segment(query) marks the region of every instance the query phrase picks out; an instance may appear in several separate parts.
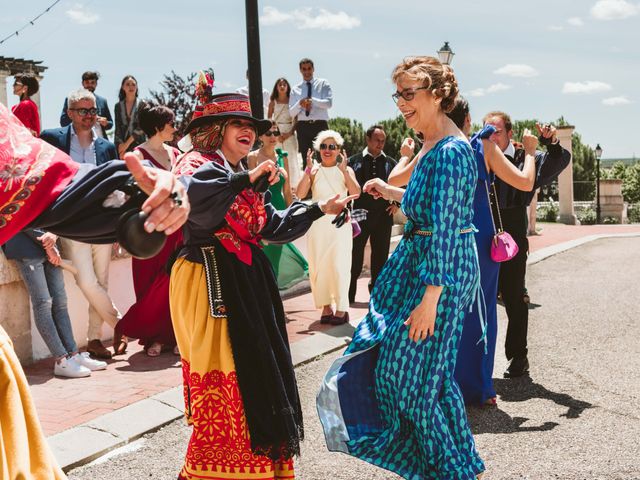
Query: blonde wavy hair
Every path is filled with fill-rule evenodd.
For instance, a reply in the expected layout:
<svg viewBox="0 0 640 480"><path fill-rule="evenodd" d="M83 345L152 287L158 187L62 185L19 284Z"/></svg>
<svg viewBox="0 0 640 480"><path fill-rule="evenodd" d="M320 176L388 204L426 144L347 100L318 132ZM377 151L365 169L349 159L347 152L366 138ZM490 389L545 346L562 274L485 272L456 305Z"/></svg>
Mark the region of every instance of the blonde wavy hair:
<svg viewBox="0 0 640 480"><path fill-rule="evenodd" d="M320 145L325 141L330 138L334 139L340 149L344 144L344 140L340 133L336 131L332 130L324 130L319 133L314 140L313 145L314 150L320 151Z"/></svg>
<svg viewBox="0 0 640 480"><path fill-rule="evenodd" d="M459 93L458 84L454 74L453 70L450 66L443 64L436 58L427 56L412 56L404 58L402 62L395 67L391 76L393 83L397 83L401 78L406 78L412 81L417 81L430 90L431 94L438 98L442 99L440 106L441 110L445 113L452 111L455 105L455 101Z"/></svg>

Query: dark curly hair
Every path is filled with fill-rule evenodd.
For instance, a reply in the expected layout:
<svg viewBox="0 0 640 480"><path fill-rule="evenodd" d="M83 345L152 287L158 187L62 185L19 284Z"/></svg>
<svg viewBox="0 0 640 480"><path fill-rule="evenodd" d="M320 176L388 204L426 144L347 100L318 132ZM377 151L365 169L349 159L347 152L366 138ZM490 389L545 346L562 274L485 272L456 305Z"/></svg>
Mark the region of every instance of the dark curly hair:
<svg viewBox="0 0 640 480"><path fill-rule="evenodd" d="M140 127L149 139L164 129L165 125L173 122L175 118L173 110L163 105L158 105L151 102L142 100L138 107L138 119Z"/></svg>

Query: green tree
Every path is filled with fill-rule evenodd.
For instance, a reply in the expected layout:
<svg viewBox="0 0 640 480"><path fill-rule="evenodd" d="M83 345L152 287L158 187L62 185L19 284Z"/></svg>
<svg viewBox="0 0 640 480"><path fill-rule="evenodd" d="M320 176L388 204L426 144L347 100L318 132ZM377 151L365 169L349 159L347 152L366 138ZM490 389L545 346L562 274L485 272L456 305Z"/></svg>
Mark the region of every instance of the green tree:
<svg viewBox="0 0 640 480"><path fill-rule="evenodd" d="M169 107L175 113L176 138L182 137L191 119L196 101L195 98L195 79L197 74L195 72L191 73L185 77L182 77L172 70L170 74L165 74L163 79L160 83L162 89L158 91L150 91L151 98L157 103Z"/></svg>
<svg viewBox="0 0 640 480"><path fill-rule="evenodd" d="M384 120L377 123L382 126L386 134L386 141L384 151L385 153L395 159L399 159L400 155L400 148L405 138L412 137L418 146L417 139L414 131L408 127L402 115L399 115L392 119Z"/></svg>
<svg viewBox="0 0 640 480"><path fill-rule="evenodd" d="M337 117L329 120L329 128L336 131L341 134L344 139L344 149L349 156L353 155L363 150L366 145L364 129L361 122L342 117Z"/></svg>

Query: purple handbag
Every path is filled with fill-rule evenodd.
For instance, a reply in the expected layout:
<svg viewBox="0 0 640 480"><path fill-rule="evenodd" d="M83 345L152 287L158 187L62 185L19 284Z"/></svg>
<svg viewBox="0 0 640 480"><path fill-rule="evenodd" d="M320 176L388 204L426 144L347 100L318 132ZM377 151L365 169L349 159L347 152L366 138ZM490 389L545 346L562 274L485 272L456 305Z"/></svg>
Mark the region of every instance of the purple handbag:
<svg viewBox="0 0 640 480"><path fill-rule="evenodd" d="M487 180L485 184L494 233L491 245L490 254L492 260L499 263L510 260L516 256L519 250L519 247L513 238L508 232L504 232L499 208L496 201L496 211L498 216L499 230L496 228L496 224L494 218L491 197L489 190ZM494 199L497 199L495 190L495 186L492 182L492 187Z"/></svg>

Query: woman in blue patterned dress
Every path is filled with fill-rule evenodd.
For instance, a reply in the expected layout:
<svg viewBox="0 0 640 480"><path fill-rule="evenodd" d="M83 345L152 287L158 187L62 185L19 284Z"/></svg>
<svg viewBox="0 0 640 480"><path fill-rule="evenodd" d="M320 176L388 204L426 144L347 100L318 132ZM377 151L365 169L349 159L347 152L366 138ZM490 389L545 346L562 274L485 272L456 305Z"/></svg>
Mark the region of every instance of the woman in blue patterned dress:
<svg viewBox="0 0 640 480"><path fill-rule="evenodd" d="M375 180L367 186L368 192L390 199L402 199L402 209L409 219L404 237L383 269L372 292L368 314L358 327L346 353L331 366L318 395L318 409L329 450L344 452L396 473L407 479L472 480L484 471L484 465L476 451L460 391L453 377L458 347L465 313L479 292L478 262L473 233L473 200L477 176L477 169L472 149L463 134L445 114L453 108L459 90L452 70L432 57L408 57L395 68L392 77L398 89L393 96L408 126L421 133L425 141L405 193Z"/></svg>

